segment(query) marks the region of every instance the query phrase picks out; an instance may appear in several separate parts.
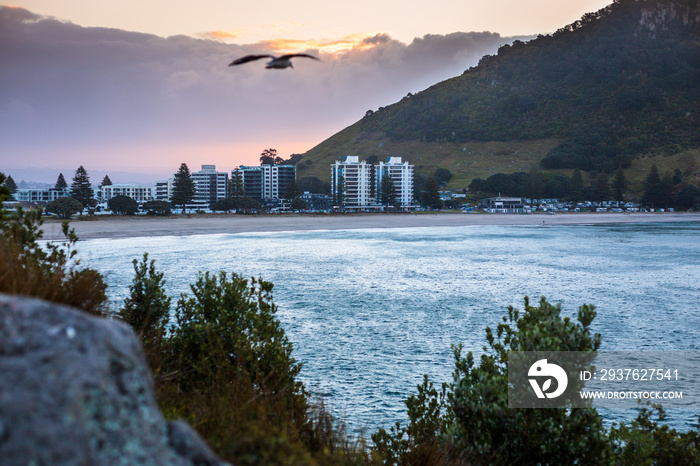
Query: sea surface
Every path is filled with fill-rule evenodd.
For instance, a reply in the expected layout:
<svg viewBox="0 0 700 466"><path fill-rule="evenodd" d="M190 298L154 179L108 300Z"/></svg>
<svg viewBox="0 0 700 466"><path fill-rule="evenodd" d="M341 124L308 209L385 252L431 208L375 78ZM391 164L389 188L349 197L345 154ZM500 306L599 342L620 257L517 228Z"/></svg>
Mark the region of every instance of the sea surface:
<svg viewBox="0 0 700 466"><path fill-rule="evenodd" d="M273 282L279 318L294 348L294 357L303 364L301 376L308 390L322 398L353 433L370 433L406 419L404 399L414 392L426 373L437 386L450 379L455 366L451 345L462 344L465 351L484 352L486 326L495 327L510 305L522 310L525 295L536 303L541 296L562 305L564 315L575 316L580 304L595 304L598 313L592 328L603 335L602 350L679 351L700 351L700 223L667 223L558 226L482 226L257 233L86 240L77 244L81 264L103 272L109 285L108 293L115 309L123 300L134 275L132 261L147 252L165 274L167 291L173 298L188 292L199 271L228 271ZM694 412L672 412L668 422L684 431L697 423L700 407ZM632 420L635 410L607 413L614 420Z"/></svg>

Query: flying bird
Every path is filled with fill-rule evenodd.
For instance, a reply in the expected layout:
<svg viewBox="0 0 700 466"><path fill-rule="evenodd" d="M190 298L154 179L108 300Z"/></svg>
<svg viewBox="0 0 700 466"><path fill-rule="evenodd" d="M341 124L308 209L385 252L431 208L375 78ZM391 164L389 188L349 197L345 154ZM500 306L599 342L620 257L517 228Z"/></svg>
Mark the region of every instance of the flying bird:
<svg viewBox="0 0 700 466"><path fill-rule="evenodd" d="M271 61L266 64L266 69L283 69L289 67L293 67L291 59L295 57L304 57L319 60L318 58L308 54L300 53L295 54L288 54L277 57L268 54L256 55L248 55L235 60L230 63L229 66L238 65L263 58L271 58Z"/></svg>

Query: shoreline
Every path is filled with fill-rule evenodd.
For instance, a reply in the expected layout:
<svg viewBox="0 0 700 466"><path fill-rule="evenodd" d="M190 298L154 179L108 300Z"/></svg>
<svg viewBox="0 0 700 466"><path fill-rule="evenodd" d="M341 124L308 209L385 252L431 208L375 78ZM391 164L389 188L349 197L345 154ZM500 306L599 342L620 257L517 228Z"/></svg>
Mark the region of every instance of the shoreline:
<svg viewBox="0 0 700 466"><path fill-rule="evenodd" d="M87 220L71 219L70 226L81 240L96 239L147 237L160 236L184 236L208 234L234 234L238 233L391 228L510 225L568 225L636 223L700 222L700 213L558 213L549 216L544 213L524 214L478 214L437 212L432 213L362 214L333 214L329 215L305 214L246 215L224 214L200 216L196 214L166 217L126 217L91 218ZM61 221L51 219L44 222L42 240L54 241L63 239Z"/></svg>

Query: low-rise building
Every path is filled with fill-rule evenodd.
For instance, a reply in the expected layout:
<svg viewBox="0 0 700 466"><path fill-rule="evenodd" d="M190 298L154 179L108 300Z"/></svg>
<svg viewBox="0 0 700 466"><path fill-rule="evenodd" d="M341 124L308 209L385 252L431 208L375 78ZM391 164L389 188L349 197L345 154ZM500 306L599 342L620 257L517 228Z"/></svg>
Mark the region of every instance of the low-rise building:
<svg viewBox="0 0 700 466"><path fill-rule="evenodd" d="M139 203L144 203L154 199L153 192L153 187L130 183L118 183L120 184L105 185L99 187L97 192L98 198L101 202L106 202L115 197L123 195L129 197Z"/></svg>
<svg viewBox="0 0 700 466"><path fill-rule="evenodd" d="M494 213L523 213L524 209L522 198L518 197L503 197L499 196L482 200L481 203L482 207L487 210Z"/></svg>
<svg viewBox="0 0 700 466"><path fill-rule="evenodd" d="M69 196L70 192L68 188L51 188L47 189L18 189L14 196L17 201L23 202L36 203L40 205L47 204L59 198Z"/></svg>

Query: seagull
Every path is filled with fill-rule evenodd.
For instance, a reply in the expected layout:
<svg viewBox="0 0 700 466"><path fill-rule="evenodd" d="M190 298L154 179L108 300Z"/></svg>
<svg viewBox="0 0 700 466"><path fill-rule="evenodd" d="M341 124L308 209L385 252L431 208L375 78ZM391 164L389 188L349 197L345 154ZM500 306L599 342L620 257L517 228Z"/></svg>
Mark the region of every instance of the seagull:
<svg viewBox="0 0 700 466"><path fill-rule="evenodd" d="M302 53L295 54L288 54L277 57L268 54L258 55L248 55L235 60L228 65L231 66L238 65L263 58L271 58L272 60L266 64L266 69L282 69L293 66L291 62L291 58L296 57L304 57L319 60L317 57Z"/></svg>

